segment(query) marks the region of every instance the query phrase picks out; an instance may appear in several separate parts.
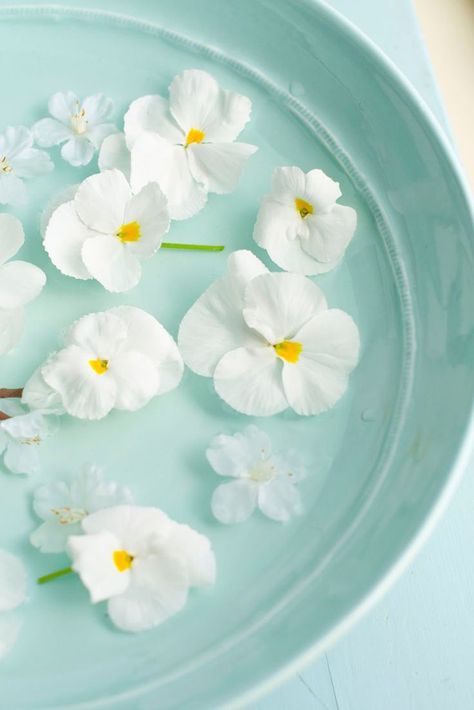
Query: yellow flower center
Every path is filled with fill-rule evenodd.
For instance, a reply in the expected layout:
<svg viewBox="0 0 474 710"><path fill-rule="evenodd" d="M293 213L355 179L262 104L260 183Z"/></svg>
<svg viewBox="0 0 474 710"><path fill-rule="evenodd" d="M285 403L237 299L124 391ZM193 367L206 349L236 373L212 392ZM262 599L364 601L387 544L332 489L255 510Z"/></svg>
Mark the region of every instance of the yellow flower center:
<svg viewBox="0 0 474 710"><path fill-rule="evenodd" d="M18 440L20 444L27 445L38 445L41 443L41 439L39 435L35 435L31 437L22 438Z"/></svg>
<svg viewBox="0 0 474 710"><path fill-rule="evenodd" d="M294 201L296 210L299 212L300 216L304 219L309 215L313 214L314 210L313 205L302 198L296 197Z"/></svg>
<svg viewBox="0 0 474 710"><path fill-rule="evenodd" d="M200 143L204 140L205 136L204 132L200 130L195 128L191 128L188 133L186 137L186 141L185 146L186 147L193 143Z"/></svg>
<svg viewBox="0 0 474 710"><path fill-rule="evenodd" d="M92 359L88 361L90 366L94 371L97 375L103 375L108 369L108 360L104 359Z"/></svg>
<svg viewBox="0 0 474 710"><path fill-rule="evenodd" d="M119 572L123 572L131 568L134 558L127 551L123 550L115 550L113 553L113 561L115 565Z"/></svg>
<svg viewBox="0 0 474 710"><path fill-rule="evenodd" d="M300 342L285 340L273 346L277 355L286 361L291 363L295 363L298 361L303 348L302 344Z"/></svg>
<svg viewBox="0 0 474 710"><path fill-rule="evenodd" d="M130 242L135 242L139 240L141 235L140 232L140 225L137 221L133 221L121 225L116 234L116 235L123 243Z"/></svg>
<svg viewBox="0 0 474 710"><path fill-rule="evenodd" d="M87 126L88 122L85 116L85 112L84 108L80 108L79 103L77 103L77 109L76 113L71 116L70 120L71 126L74 132L78 135L84 134L87 130Z"/></svg>
<svg viewBox="0 0 474 710"><path fill-rule="evenodd" d="M5 155L0 157L0 172L7 173L11 173L13 169L12 168L8 162L7 158Z"/></svg>
<svg viewBox="0 0 474 710"><path fill-rule="evenodd" d="M83 520L87 516L87 512L83 509L77 508L72 508L65 506L67 507L51 509L51 512L57 517L59 525L69 525L77 523Z"/></svg>

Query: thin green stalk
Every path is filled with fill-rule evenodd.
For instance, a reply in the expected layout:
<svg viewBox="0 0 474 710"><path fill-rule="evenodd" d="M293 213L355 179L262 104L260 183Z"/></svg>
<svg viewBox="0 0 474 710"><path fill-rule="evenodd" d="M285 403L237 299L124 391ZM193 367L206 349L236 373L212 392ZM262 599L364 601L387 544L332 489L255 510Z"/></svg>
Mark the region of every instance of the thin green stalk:
<svg viewBox="0 0 474 710"><path fill-rule="evenodd" d="M54 580L58 578L69 574L74 572L71 566L61 569L51 573L38 578L37 583L40 584L44 584Z"/></svg>
<svg viewBox="0 0 474 710"><path fill-rule="evenodd" d="M161 244L161 248L172 249L189 250L193 250L215 252L219 252L224 250L224 246L218 245L187 244L183 243L176 243L164 242Z"/></svg>

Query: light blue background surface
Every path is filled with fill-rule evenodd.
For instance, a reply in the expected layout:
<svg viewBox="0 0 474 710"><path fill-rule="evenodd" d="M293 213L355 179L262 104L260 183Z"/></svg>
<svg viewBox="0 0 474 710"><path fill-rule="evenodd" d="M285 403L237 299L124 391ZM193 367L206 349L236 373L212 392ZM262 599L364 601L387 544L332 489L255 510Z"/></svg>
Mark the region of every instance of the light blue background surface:
<svg viewBox="0 0 474 710"><path fill-rule="evenodd" d="M442 522L420 555L393 589L357 626L320 660L266 698L252 705L251 710L469 710L474 707L474 679L472 668L474 653L474 567L470 541L474 538L474 480L472 465ZM383 49L405 74L425 100L448 133L448 126L436 84L410 0L331 0L330 4L352 21Z"/></svg>

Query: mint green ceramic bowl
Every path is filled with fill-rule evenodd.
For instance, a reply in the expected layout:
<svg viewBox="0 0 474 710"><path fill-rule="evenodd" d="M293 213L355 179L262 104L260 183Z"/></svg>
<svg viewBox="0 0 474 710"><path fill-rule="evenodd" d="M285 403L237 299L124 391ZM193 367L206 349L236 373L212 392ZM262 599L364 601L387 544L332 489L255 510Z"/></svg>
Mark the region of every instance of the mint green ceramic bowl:
<svg viewBox="0 0 474 710"><path fill-rule="evenodd" d="M135 414L115 413L97 424L63 419L62 431L43 446L44 481L69 475L85 460L101 463L112 477L131 485L138 503L159 505L176 519L188 522L211 537L218 557L219 579L214 590L194 595L186 610L154 631L131 637L113 630L102 607L91 607L78 581L71 577L31 591L21 640L1 666L2 708L212 708L254 697L316 655L362 614L408 562L436 521L465 465L472 436L474 280L472 215L466 190L449 146L427 110L396 70L362 36L324 6L308 0L242 0L233 4L220 0L92 1L98 10L43 6L0 8L0 55L2 68L2 125L29 124L44 115L49 94L70 88L83 95L101 91L115 98L120 113L138 95L165 91L174 73L195 66L212 72L223 85L251 96L254 116L242 139L260 146L235 194L213 198L198 218L172 226L173 241L224 241L226 249L255 248L250 238L259 200L268 189L274 166L320 167L341 183L345 202L359 210L359 229L340 268L318 279L331 304L348 310L360 325L363 354L347 394L333 411L306 420L288 414L257 422L284 446L298 446L312 462L310 475L303 485L305 515L284 527L257 516L243 526L223 527L211 519L208 500L218 480L205 463L204 449L214 433L236 431L250 421L222 406L208 382L188 372L180 388ZM28 240L21 255L45 268L49 284L29 311L28 331L17 351L1 361L1 386L19 386L57 344L61 331L78 315L129 302L151 311L173 334L189 305L224 268L225 254L162 253L147 264L141 285L123 297L107 294L98 284L72 281L53 269L41 247L37 218L46 201L63 185L78 182L94 169L72 170L55 155L56 172L31 184L29 205L18 214L25 222ZM34 553L26 539L34 524L30 493L39 482L1 474L0 527L2 545L24 556L33 578L65 564L64 558ZM118 6L124 16L107 13Z"/></svg>

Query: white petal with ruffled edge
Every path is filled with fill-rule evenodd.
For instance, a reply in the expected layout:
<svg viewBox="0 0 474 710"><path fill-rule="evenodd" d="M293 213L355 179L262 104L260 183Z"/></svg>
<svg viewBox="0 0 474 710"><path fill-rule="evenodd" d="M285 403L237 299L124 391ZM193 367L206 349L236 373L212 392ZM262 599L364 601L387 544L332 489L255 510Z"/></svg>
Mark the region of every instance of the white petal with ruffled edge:
<svg viewBox="0 0 474 710"><path fill-rule="evenodd" d="M121 547L126 549L131 555L147 555L165 542L172 528L175 523L160 509L150 507L126 505L120 505L112 508L105 508L90 515L82 521L82 526L85 533L90 534L98 534L105 530L111 532L120 543Z"/></svg>
<svg viewBox="0 0 474 710"><path fill-rule="evenodd" d="M185 135L182 129L178 127L169 110L169 103L165 99L158 95L147 95L139 98L132 102L124 117L124 130L128 147L130 150L138 138L144 133L156 133L169 142L175 144L183 144L185 140Z"/></svg>
<svg viewBox="0 0 474 710"><path fill-rule="evenodd" d="M66 345L76 345L86 351L90 351L95 358L109 360L122 350L128 336L127 324L116 314L107 311L85 315L74 322L66 333L64 340Z"/></svg>
<svg viewBox="0 0 474 710"><path fill-rule="evenodd" d="M320 262L327 263L336 262L341 259L354 234L357 223L357 212L349 206L335 204L329 212L315 215L310 215L306 218L308 223L309 235L308 239L301 242L302 249Z"/></svg>
<svg viewBox="0 0 474 710"><path fill-rule="evenodd" d="M151 360L140 352L128 351L119 354L111 361L109 369L110 375L114 377L117 387L117 394L114 406L119 409L134 411L144 406L157 394L159 385L159 377L157 368Z"/></svg>
<svg viewBox="0 0 474 710"><path fill-rule="evenodd" d="M114 234L124 222L124 214L125 208L132 195L130 187L124 175L118 170L108 170L91 176L83 181L77 190L74 201L76 211L80 219L91 229L106 234Z"/></svg>
<svg viewBox="0 0 474 710"><path fill-rule="evenodd" d="M131 574L130 570L119 571L114 562L114 552L118 551L123 549L121 543L110 531L104 530L99 533L80 536L72 536L68 538L67 549L72 558L72 567L79 575L83 583L89 591L92 603L97 603L123 593L130 586Z"/></svg>
<svg viewBox="0 0 474 710"><path fill-rule="evenodd" d="M139 283L142 274L140 262L135 254L115 236L104 234L89 239L84 242L81 252L82 259L90 275L102 284L108 290L115 293L127 291L133 288Z"/></svg>
<svg viewBox="0 0 474 710"><path fill-rule="evenodd" d="M85 226L78 216L75 209L74 200L62 204L53 212L47 226L44 239L44 246L53 264L64 274L74 278L86 280L92 278L82 259L82 247L85 241L97 234Z"/></svg>
<svg viewBox="0 0 474 710"><path fill-rule="evenodd" d="M213 514L221 523L228 524L233 524L243 522L249 518L256 508L258 497L258 486L255 482L242 479L228 483L219 485L214 491L211 501L211 506Z"/></svg>
<svg viewBox="0 0 474 710"><path fill-rule="evenodd" d="M195 180L203 185L206 190L220 194L229 193L236 189L247 159L257 151L257 147L246 143L197 143L190 145L187 149L190 170Z"/></svg>
<svg viewBox="0 0 474 710"><path fill-rule="evenodd" d="M298 414L309 415L320 413L332 407L343 395L347 387L349 373L356 365L358 360L360 344L358 329L351 317L342 311L335 309L331 309L317 315L296 334L295 338L303 347L297 363L283 363L283 386L290 405Z"/></svg>

